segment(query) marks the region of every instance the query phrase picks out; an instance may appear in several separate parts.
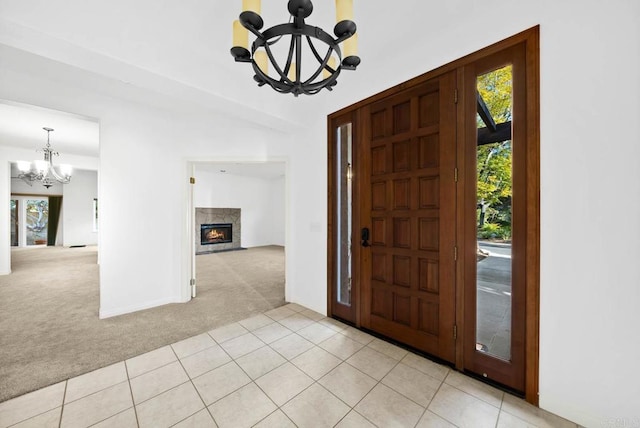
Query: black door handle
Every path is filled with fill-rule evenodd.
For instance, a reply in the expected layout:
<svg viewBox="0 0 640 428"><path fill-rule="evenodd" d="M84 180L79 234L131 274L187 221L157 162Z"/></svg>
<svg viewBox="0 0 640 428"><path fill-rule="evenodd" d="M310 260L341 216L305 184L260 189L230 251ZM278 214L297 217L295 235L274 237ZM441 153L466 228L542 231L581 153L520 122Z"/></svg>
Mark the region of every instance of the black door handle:
<svg viewBox="0 0 640 428"><path fill-rule="evenodd" d="M365 227L365 228L362 229L361 234L361 245L364 247L368 247L371 245L367 242L370 238L370 234L369 229Z"/></svg>

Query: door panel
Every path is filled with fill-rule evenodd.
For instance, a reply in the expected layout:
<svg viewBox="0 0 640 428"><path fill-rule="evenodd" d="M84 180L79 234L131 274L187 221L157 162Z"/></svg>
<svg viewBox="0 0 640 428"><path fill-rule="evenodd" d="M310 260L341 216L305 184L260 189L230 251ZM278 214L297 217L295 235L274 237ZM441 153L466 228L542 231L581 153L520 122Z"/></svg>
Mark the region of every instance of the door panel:
<svg viewBox="0 0 640 428"><path fill-rule="evenodd" d="M362 255L370 254L362 259L362 326L449 361L454 361L454 340L453 333L455 314L454 261L455 229L455 131L456 115L454 99L455 75L454 71L430 80L416 87L362 109L363 136L362 189L369 189L361 194L362 226L371 229L371 246L361 248Z"/></svg>

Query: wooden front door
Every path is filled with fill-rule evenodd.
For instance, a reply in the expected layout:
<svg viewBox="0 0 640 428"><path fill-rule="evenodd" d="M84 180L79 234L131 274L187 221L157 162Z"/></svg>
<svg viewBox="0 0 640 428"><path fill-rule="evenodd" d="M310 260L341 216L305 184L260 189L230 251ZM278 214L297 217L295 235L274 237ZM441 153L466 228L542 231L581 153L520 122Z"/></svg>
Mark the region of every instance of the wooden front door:
<svg viewBox="0 0 640 428"><path fill-rule="evenodd" d="M455 223L456 111L455 100L456 72L449 72L403 92L362 108L362 162L359 171L362 181L362 191L357 197L361 210L360 232L362 313L360 325L453 363L455 356L454 324L455 320Z"/></svg>

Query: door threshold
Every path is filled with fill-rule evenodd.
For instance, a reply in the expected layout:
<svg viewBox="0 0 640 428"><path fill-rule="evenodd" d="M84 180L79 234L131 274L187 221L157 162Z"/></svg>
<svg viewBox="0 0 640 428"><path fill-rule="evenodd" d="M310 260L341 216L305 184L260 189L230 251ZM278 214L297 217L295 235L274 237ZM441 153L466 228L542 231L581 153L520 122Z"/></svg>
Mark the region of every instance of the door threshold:
<svg viewBox="0 0 640 428"><path fill-rule="evenodd" d="M358 330L379 339L415 354L431 361L435 363L449 367L455 370L454 364L450 362L437 357L433 355L427 353L404 343L398 341L374 331L366 328L358 327L352 323L339 318L339 317L332 316L332 318L349 325Z"/></svg>
<svg viewBox="0 0 640 428"><path fill-rule="evenodd" d="M498 382L492 380L473 372L467 370L463 370L458 372L469 377L476 380L507 393L522 399L525 399L525 395L524 392L516 390Z"/></svg>

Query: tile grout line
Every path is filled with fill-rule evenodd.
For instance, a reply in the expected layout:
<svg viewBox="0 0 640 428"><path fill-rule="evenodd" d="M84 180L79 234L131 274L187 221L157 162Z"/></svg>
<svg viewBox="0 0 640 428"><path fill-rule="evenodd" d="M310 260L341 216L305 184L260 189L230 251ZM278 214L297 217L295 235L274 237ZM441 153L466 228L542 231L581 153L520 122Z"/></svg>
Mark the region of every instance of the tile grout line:
<svg viewBox="0 0 640 428"><path fill-rule="evenodd" d="M317 344L314 343L314 347L316 347L322 350L339 359L340 363L335 367L326 373L317 380L314 379L314 383L329 393L349 408L349 410L334 426L340 423L352 410L376 427L377 425L358 412L355 408L360 401L365 398L374 387L381 381L379 381L360 399L356 405L352 406L347 403L319 382L322 379L338 367L344 363L366 376L376 380L369 375L361 371L357 368L348 363L347 360L357 353L361 351L363 348L368 346L368 344L363 344L343 334L342 332L347 330L338 331L330 327L320 323L318 319L318 321L314 321L314 323L321 325L334 331L336 333ZM336 336L336 334L342 334L346 338L363 345L362 347L352 354L345 359L339 356L334 354L327 350L321 347L320 344L325 342ZM313 384L306 388L295 396L297 396L306 390L310 388ZM296 367L297 367L294 363L289 360L287 360ZM293 399L294 397L290 400L287 403Z"/></svg>
<svg viewBox="0 0 640 428"><path fill-rule="evenodd" d="M429 412L429 407L431 404L433 400L440 390L442 386L445 382L445 378L449 375L447 374L444 379L440 381L440 384L429 401L422 414L414 426L415 427L418 425L426 413L428 410ZM444 418L443 419L448 422L450 422ZM436 415L440 417L441 416L436 414Z"/></svg>
<svg viewBox="0 0 640 428"><path fill-rule="evenodd" d="M276 411L279 410L296 426L298 426L290 418L284 410L282 410L282 407L301 394L310 388L315 384L317 384L325 390L331 394L348 407L352 410L351 406L350 406L332 393L332 392L323 387L318 381L313 378L308 374L294 364L292 360L316 347L322 349L319 345L314 343L309 341L312 345L312 347L294 356L290 359L281 354L276 350L271 347L269 343L265 343L265 345L285 359L285 362L272 369L265 373L260 376L260 378L268 374L281 367L287 363L289 363L295 368L300 371L306 376L310 378L313 382L308 386L298 393L285 402L281 406L274 402L272 398L266 393L254 379L251 379L251 377L237 362L234 358L229 355L232 359L249 378L256 386L269 400L273 402L276 407L276 409L264 418L260 420L262 421L268 417ZM303 337L298 334L299 329L298 331L292 331L292 333L284 337L288 337L294 334L303 339L308 341L309 340ZM310 325L319 323L316 321L312 321ZM241 358L245 355L249 355L251 353L247 353L237 358ZM258 337L251 331L249 333L253 334L254 337ZM284 327L290 330L289 328L281 324ZM223 397L216 401L223 400ZM283 337L273 342L279 341ZM326 349L325 352L329 352ZM275 322L280 324L277 321ZM233 393L228 394L227 396ZM257 422L258 424L260 421Z"/></svg>
<svg viewBox="0 0 640 428"><path fill-rule="evenodd" d="M374 427L379 428L379 426L372 421L367 418L366 416L359 412L354 408L353 411L359 415L368 422L372 424ZM368 393L367 394L368 396Z"/></svg>
<svg viewBox="0 0 640 428"><path fill-rule="evenodd" d="M68 380L69 379L65 380L65 388L63 394L62 402L61 404L61 408L59 420L58 428L61 428L62 419L64 410L64 407L66 395L68 384Z"/></svg>
<svg viewBox="0 0 640 428"><path fill-rule="evenodd" d="M375 380L376 380L376 384L353 406L353 410L360 414L364 418L375 426L378 426L376 424L364 415L363 415L356 410L357 405L361 403L377 386L381 384L386 387L386 385L382 384L382 379L396 367L401 362L399 361L379 380L378 380L367 374L363 372L356 367L346 361L344 362L356 370L366 375ZM368 344L365 344L361 349L352 355L352 356L359 352L366 347L368 347ZM394 390L395 389L390 388L395 392L403 396L403 395ZM375 351L375 349L371 348L370 349Z"/></svg>
<svg viewBox="0 0 640 428"><path fill-rule="evenodd" d="M433 399L440 390L442 385L446 384L447 386L467 395L481 402L481 403L489 405L497 409L499 414L503 411L501 407L505 398L501 398L501 403L499 407L473 394L463 390L454 385L450 384L446 380L449 374L456 371L449 369L447 374L443 380L440 380L430 375L412 367L406 364L404 364L408 367L418 371L423 374L430 377L435 380L440 382L440 384L433 396L429 401L429 404L424 408L427 410ZM422 405L416 402L399 391L395 390L392 386L384 385L389 388L422 407ZM402 363L401 359L398 363Z"/></svg>
<svg viewBox="0 0 640 428"><path fill-rule="evenodd" d="M236 390L215 401L212 405L215 403L236 392L240 389L252 383L276 406L275 410L251 426L254 426L270 416L272 414L279 410L284 414L287 419L291 420L287 414L283 411L281 409L269 396L255 381L233 357L219 344L220 347L231 359L250 380L248 384L244 385ZM261 377L275 370L290 361L270 347L269 344L265 343L265 347L267 347L272 350L285 359L285 363L281 364L264 374L259 377ZM237 358L241 358L254 352L254 351L250 352ZM248 332L257 338L251 331ZM297 425L291 421L296 427ZM262 347L257 349L262 349ZM288 337L288 335L284 337ZM215 423L215 417L214 420Z"/></svg>
<svg viewBox="0 0 640 428"><path fill-rule="evenodd" d="M255 427L256 426L267 419L272 415L279 411L283 413L288 420L297 428L297 425L292 421L291 420L285 412L283 412L276 404L276 409L263 418L259 420L259 421L252 425L251 426L251 427Z"/></svg>
<svg viewBox="0 0 640 428"><path fill-rule="evenodd" d="M125 370L127 377L127 381L128 383L132 401L136 423L138 427L140 426L139 419L138 421L137 409L132 389L131 383L131 379L129 376L128 367L125 360L124 362Z"/></svg>
<svg viewBox="0 0 640 428"><path fill-rule="evenodd" d="M379 380L377 382L365 396L353 407L353 410L362 416L370 422L372 422L365 416L359 413L355 408L370 392L372 390L377 386L381 384L386 387L397 393L408 400L417 405L424 408L424 410L416 423L416 425L418 424L428 409L429 405L444 383L448 374L441 380L434 377L430 375L412 367L406 364L402 363L402 361L407 354L412 354L409 350L401 359L397 360L396 364ZM412 369L416 370L421 373L435 380L441 382L438 388L434 394L431 398L426 406L422 406L422 404L416 402L416 401L390 386L387 385L382 382L387 375L401 363ZM356 353L352 354L352 356L356 354L366 347L390 358L396 359L388 355L369 346L374 341L370 341L369 343L365 345L359 350ZM351 367L367 376L373 378L366 373L365 373L358 368L354 366L346 360L343 361ZM470 394L468 394L475 398L478 398ZM448 373L452 370L448 369ZM446 384L448 385L453 387L452 385ZM344 335L347 337L349 336ZM483 401L485 400L480 400ZM486 403L489 404L491 403Z"/></svg>
<svg viewBox="0 0 640 428"><path fill-rule="evenodd" d="M289 331L289 333L284 336L281 337L272 341L271 343L272 343L279 340L289 336L294 333L296 333L296 332L279 323L278 321L274 321L273 323L250 332L251 333L266 344L269 345L267 342L255 334L254 331L260 330L262 328L270 326L274 324L277 324L282 327Z"/></svg>
<svg viewBox="0 0 640 428"><path fill-rule="evenodd" d="M91 424L89 427L93 427L112 418L125 412L131 409L132 408L128 408L109 416L104 419L102 419ZM136 425L137 423L137 418L136 420Z"/></svg>
<svg viewBox="0 0 640 428"><path fill-rule="evenodd" d="M175 363L175 361L171 361L169 362L161 365L150 370L148 370L144 372L130 378L127 379L131 380L136 379L144 375L146 375L152 372L161 368L163 368L171 364ZM128 369L127 371L127 377L128 375ZM161 348L163 347L159 348L157 349L163 349ZM166 345L169 346L171 345ZM125 362L126 364L126 359ZM73 400L76 401L78 400Z"/></svg>
<svg viewBox="0 0 640 428"><path fill-rule="evenodd" d="M216 403L231 394L237 391L250 383L255 384L258 389L276 406L276 410L265 417L261 421L265 419L274 412L278 410L282 411L280 406L272 400L269 396L251 377L236 360L236 359L231 356L221 345L222 341L219 344L222 350L228 355L232 362L236 364L250 380L248 384L244 385L236 390L231 392L223 397L220 398L213 403L212 404ZM251 334L259 340L261 340L265 345L255 350L242 355L237 358L241 358L254 352L265 347L267 347L283 358L284 358L285 362L270 370L261 375L258 379L270 373L286 364L286 363L291 361L283 355L278 352L270 346L270 344L263 341L252 332L254 331L247 331L249 332L244 334ZM298 334L293 331L291 333L283 337L272 342L272 343L289 336L293 334ZM288 415L284 412L283 412L287 417L288 419ZM296 367L292 362L291 364ZM234 339L229 339L226 341ZM259 420L256 424L260 422Z"/></svg>
<svg viewBox="0 0 640 428"><path fill-rule="evenodd" d="M503 403L504 401L505 393L506 392L502 391L502 397L500 402L500 406L498 408L498 416L496 420L495 428L499 428L498 427L501 417L503 411L502 410Z"/></svg>
<svg viewBox="0 0 640 428"><path fill-rule="evenodd" d="M129 380L127 374L127 379L105 388L95 391L77 399L69 402L70 403L64 403L64 398L66 398L67 384L65 384L65 389L60 419L60 424L59 428L61 427L61 424L64 410L67 405L75 403L79 401L106 391L106 390L122 384L126 382L130 385ZM121 411L111 415L90 425L91 426L95 425L108 419L125 411L130 408L128 408ZM132 404L135 406L133 403L133 395L132 398Z"/></svg>
<svg viewBox="0 0 640 428"><path fill-rule="evenodd" d="M130 388L129 378L128 380L128 377L125 381L119 382L107 388L94 392L79 399L73 401L68 404L74 403L82 399L99 393L105 391L105 390L127 382ZM131 408L127 408L125 409L120 411L114 414L108 416L103 419L97 421L90 424L89 426L92 427L107 420L124 412L130 409ZM132 397L132 404L134 409L135 405L133 402L133 394ZM137 423L137 419L136 417L136 421Z"/></svg>
<svg viewBox="0 0 640 428"><path fill-rule="evenodd" d="M195 335L190 337L168 345L172 350L177 359L179 360L182 358L187 358L205 351L217 345L219 346L218 342L209 335L209 331ZM184 357L179 357L173 346L178 343L186 341L198 336L202 336L205 335L213 341L213 345L204 348L183 356Z"/></svg>
<svg viewBox="0 0 640 428"><path fill-rule="evenodd" d="M331 355L332 355L339 359L342 362L328 372L319 378L321 379L316 380L312 378L314 382L306 388L283 404L283 406L310 388L315 384L322 388L344 404L350 409L336 424L336 425L340 423L352 410L357 413L365 419L370 422L377 427L377 425L368 419L363 415L360 414L355 408L369 393L372 390L381 382L368 375L349 363L345 360L338 356L331 353L325 349L314 343L313 346L323 350ZM344 363L368 377L374 379L377 383L360 399L356 405L352 406L347 403L339 397L335 395L332 391L323 386L319 381L326 376L337 367L341 365L343 363ZM346 359L348 359L350 358L364 348L368 346L368 344L365 344L357 351ZM294 364L291 360L286 360L289 362L308 376L311 377L301 369ZM320 343L330 339L335 336L335 334L330 337L324 340ZM396 364L393 368L389 370L389 372L401 362L398 360ZM313 323L319 324L318 320ZM303 353L294 357L292 358L296 358ZM350 339L347 335L342 335L344 336ZM304 352L307 352L314 348L312 348ZM374 351L376 349L370 348ZM339 334L340 332L335 331ZM286 415L284 411L282 412ZM322 323L321 325L325 326ZM356 341L357 343L361 343ZM380 351L375 351L378 352Z"/></svg>
<svg viewBox="0 0 640 428"><path fill-rule="evenodd" d="M54 410L59 407L61 408L61 412L62 414L62 404L61 406L57 406L33 415L26 418L13 423L10 425L2 427L3 428L12 428L19 424L24 423L30 420L43 415ZM20 396L16 397L13 398L19 398ZM31 391L34 392L39 391L37 390L35 391ZM61 414L60 419L61 419L62 415ZM6 400L9 401L11 400Z"/></svg>
<svg viewBox="0 0 640 428"><path fill-rule="evenodd" d="M441 382L446 383L447 386L457 390L465 394L470 396L475 399L483 403L491 406L497 409L498 409L499 412L502 411L502 403L503 399L501 399L501 403L500 406L495 406L497 405L492 404L485 400L475 395L461 389L454 385L450 384L446 382L446 378Z"/></svg>
<svg viewBox="0 0 640 428"><path fill-rule="evenodd" d="M67 405L71 404L88 397L104 391L117 385L129 380L128 373L126 379L111 385L102 388L86 394L68 402L63 404ZM65 382L71 380L84 375L80 375L69 379ZM66 390L67 386L65 386L65 399L66 397ZM167 365L164 365L157 368L165 367ZM126 360L124 360L119 362L123 362L124 364ZM118 362L112 365L120 364ZM95 371L103 369L96 369ZM147 373L149 372L145 372L145 374ZM87 372L92 373L93 372Z"/></svg>
<svg viewBox="0 0 640 428"><path fill-rule="evenodd" d="M461 389L456 386L446 382L447 375L441 384L446 384L447 386L467 395L479 401L484 404L486 404L498 409L498 417L496 422L496 426L498 422L500 414L503 412L502 408L502 404L504 401L504 392L502 392L502 397L500 400L500 406L497 406L475 395ZM450 373L455 371L450 369ZM507 413L509 412L504 411Z"/></svg>
<svg viewBox="0 0 640 428"><path fill-rule="evenodd" d="M204 406L207 411L216 425L218 425L215 419L201 395L199 391L193 382L193 380L184 367L180 358L178 358L177 354L171 345L169 345L175 356L176 356L177 360L185 373L187 375L188 381L193 387ZM201 409L172 425L174 426L183 421L193 416L203 410ZM207 332L206 334L217 344L217 343ZM185 382L177 386L185 385L188 382Z"/></svg>
<svg viewBox="0 0 640 428"><path fill-rule="evenodd" d="M341 398L337 396L331 391L330 390L319 383L319 380L325 377L328 373L323 376L317 381L313 382L316 384L332 395L341 402L346 405L349 409L345 415L337 422L334 425L334 427L340 423L351 411L355 411L355 406L353 407L348 404L348 403L344 402ZM329 372L330 373L333 369Z"/></svg>
<svg viewBox="0 0 640 428"><path fill-rule="evenodd" d="M182 382L164 391L155 394L139 402L140 403L135 403L134 399L134 406L143 404L167 392L185 384L188 383L189 377L187 373L188 380ZM173 361L170 363L159 367L144 374L150 373L156 370L159 370L180 361L177 361ZM131 383L129 379L130 388L132 392ZM138 376L132 379L136 379L143 375ZM133 398L133 392L132 394L132 400ZM184 366L183 369L184 371Z"/></svg>

